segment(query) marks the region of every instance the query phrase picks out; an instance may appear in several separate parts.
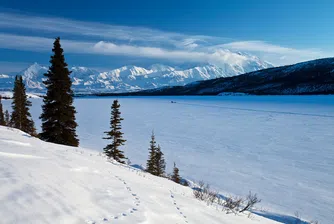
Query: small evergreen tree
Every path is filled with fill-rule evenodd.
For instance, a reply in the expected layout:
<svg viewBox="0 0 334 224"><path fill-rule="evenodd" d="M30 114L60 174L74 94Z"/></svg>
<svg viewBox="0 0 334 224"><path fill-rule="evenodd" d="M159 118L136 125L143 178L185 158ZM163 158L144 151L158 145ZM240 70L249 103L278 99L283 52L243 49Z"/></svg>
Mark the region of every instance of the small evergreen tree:
<svg viewBox="0 0 334 224"><path fill-rule="evenodd" d="M0 125L5 126L6 124L4 115L3 110L2 101L1 103L2 97L0 94Z"/></svg>
<svg viewBox="0 0 334 224"><path fill-rule="evenodd" d="M103 138L104 139L108 139L112 140L112 143L107 145L104 149L104 153L110 158L112 158L116 160L116 161L124 164L125 163L124 159L126 159L126 158L123 153L119 148L121 146L127 141L123 139L123 134L121 131L121 121L125 119L121 118L121 113L119 109L120 107L120 103L119 105L118 100L114 100L114 101L111 107L111 113L110 126L111 130L107 132L103 132L107 134L107 137Z"/></svg>
<svg viewBox="0 0 334 224"><path fill-rule="evenodd" d="M4 117L6 126L10 127L10 115L7 109L5 112L5 113Z"/></svg>
<svg viewBox="0 0 334 224"><path fill-rule="evenodd" d="M67 66L60 42L60 38L59 37L55 39L53 47L53 54L50 61L51 65L47 73L43 75L48 79L43 82L47 88L47 92L43 100L44 104L42 107L43 111L40 117L42 121L42 133L40 133L40 138L45 141L60 144L74 146L79 146L79 140L77 139L76 130L77 125L75 117L76 111L73 105L73 92L71 88L72 84L70 77L70 72Z"/></svg>
<svg viewBox="0 0 334 224"><path fill-rule="evenodd" d="M149 157L147 161L146 167L146 171L154 175L157 175L156 170L156 160L155 162L156 156L156 150L157 150L155 138L154 132L152 131L151 139L150 143L149 152Z"/></svg>
<svg viewBox="0 0 334 224"><path fill-rule="evenodd" d="M31 115L29 111L29 107L32 105L31 103L27 98L25 87L24 83L23 82L22 76L16 76L15 79L13 93L12 110L13 110L10 121L10 126L21 130L31 135L35 136L36 134L36 130L34 126L34 123L31 117Z"/></svg>
<svg viewBox="0 0 334 224"><path fill-rule="evenodd" d="M164 176L165 172L166 163L165 162L164 158L164 154L162 153L160 145L158 145L157 149L156 147L155 157L155 161L156 165L155 166L156 172L155 172L157 176Z"/></svg>
<svg viewBox="0 0 334 224"><path fill-rule="evenodd" d="M180 184L181 180L180 176L179 175L179 170L176 166L175 162L174 161L174 165L172 177L171 176L172 181L173 181Z"/></svg>

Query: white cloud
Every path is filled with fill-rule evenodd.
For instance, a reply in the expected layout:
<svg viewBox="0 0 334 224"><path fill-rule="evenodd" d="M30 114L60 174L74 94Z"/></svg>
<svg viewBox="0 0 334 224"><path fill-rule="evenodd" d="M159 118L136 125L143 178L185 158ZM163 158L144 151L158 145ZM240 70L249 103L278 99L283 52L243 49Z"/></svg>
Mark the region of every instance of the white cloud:
<svg viewBox="0 0 334 224"><path fill-rule="evenodd" d="M334 55L328 52L324 52L318 49L300 49L290 48L272 44L262 41L239 41L237 42L233 42L214 46L214 48L225 48L235 50L253 52L257 52L261 57L266 59L276 64L277 65L281 65L295 63L302 61L310 60L319 58L324 57L329 57Z"/></svg>
<svg viewBox="0 0 334 224"><path fill-rule="evenodd" d="M12 13L0 12L0 27L3 31L10 32L20 30L25 30L33 34L50 36L51 34L57 36L62 35L69 36L77 40L62 40L62 44L66 47L66 52L111 55L123 55L147 58L165 59L172 60L219 63L226 61L239 64L244 60L240 55L226 51L226 50L251 52L263 59L277 65L283 65L324 57L332 56L334 54L315 49L298 49L276 45L262 41L237 41L226 43L226 41L231 41L231 39L202 35L190 35L179 33L162 31L143 27L139 27L121 26L99 23L79 21L53 17L44 17ZM25 37L4 33L0 34L0 47L4 48L35 51L50 51L50 47L54 39L42 37L25 36Z"/></svg>
<svg viewBox="0 0 334 224"><path fill-rule="evenodd" d="M52 45L55 39L41 37L29 36L12 35L10 34L0 33L0 48L7 49L22 50L38 52L50 51L51 53ZM63 40L62 43L66 48L67 51L75 53L84 53L94 46L93 44L88 42L83 42L68 40Z"/></svg>
<svg viewBox="0 0 334 224"><path fill-rule="evenodd" d="M187 35L178 33L161 31L159 30L141 27L120 26L93 22L86 22L66 19L53 17L43 17L24 15L9 13L0 13L0 28L23 29L31 31L44 31L60 34L68 34L84 36L99 37L111 41L115 40L132 42L137 41L146 44L169 45L173 47L182 47L182 42L188 40L199 41L212 40L210 41L221 40L224 38L200 35Z"/></svg>
<svg viewBox="0 0 334 224"><path fill-rule="evenodd" d="M254 51L270 53L285 54L298 54L302 53L311 54L318 54L322 53L322 52L314 50L300 50L292 48L289 48L271 44L266 42L260 41L240 41L238 42L233 42L221 45L221 46L237 50Z"/></svg>
<svg viewBox="0 0 334 224"><path fill-rule="evenodd" d="M189 51L185 50L171 50L155 47L148 47L128 45L123 44L119 45L114 43L101 41L97 42L90 42L67 40L61 40L61 41L66 53L94 54L107 55L121 55L148 58L171 60L175 61L194 62L208 62L216 64L222 64L225 62L232 64L242 64L246 57L232 52L219 50L212 52ZM0 48L42 52L51 51L53 39L40 37L26 36L12 35L0 33Z"/></svg>

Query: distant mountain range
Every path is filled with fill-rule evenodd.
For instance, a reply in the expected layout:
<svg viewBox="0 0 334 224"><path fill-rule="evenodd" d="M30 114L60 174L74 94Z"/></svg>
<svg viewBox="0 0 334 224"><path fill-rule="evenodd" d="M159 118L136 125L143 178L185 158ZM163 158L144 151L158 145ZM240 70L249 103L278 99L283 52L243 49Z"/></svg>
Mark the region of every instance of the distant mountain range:
<svg viewBox="0 0 334 224"><path fill-rule="evenodd" d="M76 93L114 93L129 92L179 85L185 85L196 81L213 79L221 77L230 77L242 74L248 72L262 69L272 67L270 63L262 61L257 57L246 54L242 55L243 60L234 63L225 63L221 66L217 66L209 64L205 64L183 68L173 67L159 64L155 64L147 68L135 66L125 66L108 71L102 72L84 67L70 67L71 75L73 82L73 88ZM28 92L45 92L45 88L42 82L45 78L43 74L47 72L48 67L35 63L26 69L16 74L22 75ZM7 91L12 89L15 75L10 75L0 74L0 91Z"/></svg>
<svg viewBox="0 0 334 224"><path fill-rule="evenodd" d="M124 94L121 95L220 95L241 95L245 94L264 95L281 95L324 94L334 94L334 58L326 58L322 59L314 60L293 65L271 68L252 72L237 76L229 77L225 77L191 83L184 86L179 86L169 87Z"/></svg>

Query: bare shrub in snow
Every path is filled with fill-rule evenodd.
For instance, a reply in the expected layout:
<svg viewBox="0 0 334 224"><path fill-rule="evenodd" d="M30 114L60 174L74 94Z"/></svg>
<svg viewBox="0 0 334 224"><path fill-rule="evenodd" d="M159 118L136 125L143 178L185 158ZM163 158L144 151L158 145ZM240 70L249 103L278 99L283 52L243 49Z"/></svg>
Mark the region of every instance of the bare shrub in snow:
<svg viewBox="0 0 334 224"><path fill-rule="evenodd" d="M131 165L131 161L128 157L127 159L127 165L130 166Z"/></svg>
<svg viewBox="0 0 334 224"><path fill-rule="evenodd" d="M261 202L261 199L258 198L257 194L254 194L250 191L246 198L244 199L240 197L232 197L232 196L225 198L227 199L222 199L222 198L217 191L213 190L210 189L210 185L206 184L202 181L200 181L197 185L197 187L193 189L193 193L195 198L199 200L204 201L209 205L211 205L215 204L218 206L222 207L222 210L227 212L225 213L232 213L236 214L238 213L242 213L246 211L250 211L253 207L256 204Z"/></svg>
<svg viewBox="0 0 334 224"><path fill-rule="evenodd" d="M205 185L203 181L201 181L198 183L198 187L194 188L193 191L194 197L200 200L205 200L202 198L204 198L203 196L204 192L203 194L203 189Z"/></svg>
<svg viewBox="0 0 334 224"><path fill-rule="evenodd" d="M317 220L313 220L309 222L311 223L309 224L320 224Z"/></svg>
<svg viewBox="0 0 334 224"><path fill-rule="evenodd" d="M210 185L208 184L206 184L202 181L201 180L198 184L198 187L194 188L193 191L194 197L202 201L208 202L207 203L208 205L212 205L217 199L218 195L218 192L210 189Z"/></svg>
<svg viewBox="0 0 334 224"><path fill-rule="evenodd" d="M302 223L301 218L301 216L299 212L297 210L294 214L295 218L295 220L293 224L298 224Z"/></svg>
<svg viewBox="0 0 334 224"><path fill-rule="evenodd" d="M219 195L218 191L208 189L207 203L210 205L215 204L213 203L217 202L218 198L220 198Z"/></svg>
<svg viewBox="0 0 334 224"><path fill-rule="evenodd" d="M239 212L239 209L242 203L243 203L243 199L239 197L233 197L229 196L231 197L226 198L223 204L223 210L227 212L225 213L233 213L235 214Z"/></svg>
<svg viewBox="0 0 334 224"><path fill-rule="evenodd" d="M250 191L246 198L245 203L246 203L243 209L240 210L240 213L247 211L248 211L256 204L261 202L261 198L260 200L257 196L257 194L252 194L252 192Z"/></svg>

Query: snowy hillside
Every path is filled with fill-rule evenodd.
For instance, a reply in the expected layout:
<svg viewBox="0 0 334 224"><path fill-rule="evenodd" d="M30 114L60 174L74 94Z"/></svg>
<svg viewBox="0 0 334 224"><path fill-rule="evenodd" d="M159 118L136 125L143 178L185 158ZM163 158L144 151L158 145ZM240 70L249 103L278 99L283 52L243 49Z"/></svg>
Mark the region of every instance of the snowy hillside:
<svg viewBox="0 0 334 224"><path fill-rule="evenodd" d="M219 67L214 65L208 64L186 68L176 68L159 64L155 64L147 68L132 66L125 66L109 71L101 72L84 67L70 67L71 75L73 82L73 88L76 93L97 92L128 92L156 88L165 86L184 85L195 81L212 79L220 77L229 77L239 75L244 73L272 67L272 65L253 56L244 56L244 60L233 63L227 63L223 66ZM47 72L48 67L35 63L17 74L22 75L28 91L33 92L44 92L44 87L43 83L44 78L43 74ZM12 89L14 76L0 75L0 90L7 90Z"/></svg>
<svg viewBox="0 0 334 224"><path fill-rule="evenodd" d="M193 223L228 224L241 223L245 224L260 223L277 223L273 221L253 214L249 219L246 214L240 215L227 214L194 199L190 188L178 185L166 179L156 177L130 167L109 162L97 152L81 148L75 148L46 143L17 130L0 126L0 222L5 224L34 223L116 223L127 223L132 224L137 223L148 224Z"/></svg>

